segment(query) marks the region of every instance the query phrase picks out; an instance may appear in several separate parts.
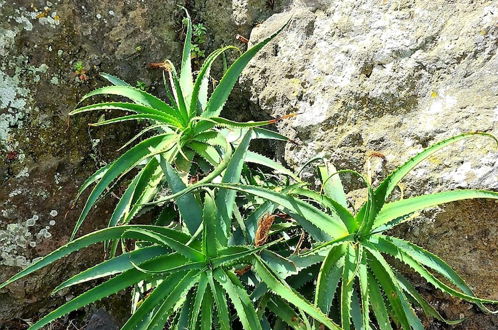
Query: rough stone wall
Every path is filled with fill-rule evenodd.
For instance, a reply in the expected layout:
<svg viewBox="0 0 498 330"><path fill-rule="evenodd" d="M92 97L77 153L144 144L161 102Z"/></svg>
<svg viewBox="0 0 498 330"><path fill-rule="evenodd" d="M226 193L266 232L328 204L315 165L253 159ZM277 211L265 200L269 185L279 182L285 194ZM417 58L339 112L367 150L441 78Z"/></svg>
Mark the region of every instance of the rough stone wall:
<svg viewBox="0 0 498 330"><path fill-rule="evenodd" d="M288 145L278 155L291 166L297 167L318 154L342 169L348 168L365 172L368 155L375 151L385 155L386 161L372 157L373 176L380 178L428 145L462 132L481 131L498 134L498 8L496 1L391 1L387 0L303 1L289 1L283 13L273 16L253 30L250 41L256 42L291 19L289 25L272 46L267 48L252 62L240 81L252 100L251 111L258 116L273 116L296 113L297 117L281 123L279 129L298 143ZM418 220L397 230L396 234L410 239L447 260L468 282L478 295L494 299L498 298L497 220L498 203L483 201L473 201L453 204L423 213ZM431 157L410 174L402 185L407 196L458 188L475 188L498 189L498 148L489 140L477 138L456 145ZM457 318L464 315L470 318L458 328L471 329L496 328L497 317L485 316L469 305L445 298L429 287L423 287L434 302L441 301L440 307L447 316ZM366 194L362 189L351 193L360 198ZM349 188L356 189L361 187L352 183Z"/></svg>
<svg viewBox="0 0 498 330"><path fill-rule="evenodd" d="M87 124L98 119L97 115L84 115L69 119L68 114L84 94L106 83L98 76L99 72L107 72L118 76L133 84L137 81L144 81L151 93L161 95L162 85L161 73L147 68L148 63L169 59L178 64L182 45L183 33L181 21L184 14L177 5L184 5L189 9L195 23L202 23L208 28L207 52L225 44L233 44L237 33L248 36L254 21L258 19L262 21L270 15L264 1L227 1L133 0L102 1L98 0L0 0L0 283L37 258L66 243L81 209L82 201L71 209L71 203L80 184L95 170L118 155L116 149L126 142L137 129L131 124L90 130ZM74 255L53 267L43 270L0 291L0 328L11 325L10 321L17 318L35 319L61 303L66 297L78 293L70 291L52 297L49 292L60 280L102 259L101 248L95 248L93 252ZM89 218L81 232L87 232L104 226L116 200L110 195ZM114 305L114 314L119 319L122 308L118 304L103 303L108 307ZM84 70L76 73L75 65L80 60ZM90 318L81 313L70 317Z"/></svg>

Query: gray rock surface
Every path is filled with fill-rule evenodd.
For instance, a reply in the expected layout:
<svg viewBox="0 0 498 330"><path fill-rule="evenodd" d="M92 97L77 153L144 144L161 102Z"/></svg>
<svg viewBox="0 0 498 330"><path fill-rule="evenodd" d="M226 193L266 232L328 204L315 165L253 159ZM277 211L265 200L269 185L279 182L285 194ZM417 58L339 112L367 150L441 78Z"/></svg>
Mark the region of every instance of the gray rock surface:
<svg viewBox="0 0 498 330"><path fill-rule="evenodd" d="M279 123L279 129L298 143L286 145L278 156L286 160L291 167L297 167L318 154L341 169L347 168L365 172L367 168L366 161L373 151L385 154L386 161L373 157L371 161L374 178L380 178L428 145L462 132L479 131L498 134L498 4L494 1L347 1L291 1L282 13L273 16L253 30L250 41L256 42L291 19L289 25L272 46L265 49L244 73L241 83L246 93L252 97L251 112L260 117L298 113L297 117ZM453 204L424 213L419 220L396 231L441 256L460 272L480 296L498 299L497 223L498 203L474 201ZM403 186L406 196L457 188L475 188L498 189L498 149L490 139L476 138L456 145L431 157L410 174ZM473 315L475 310L468 305L453 301L441 305L446 316ZM493 328L496 324L496 317L478 315L471 318L461 327L467 329ZM364 191L358 189L352 195L365 196ZM357 189L359 185L351 184L348 188Z"/></svg>

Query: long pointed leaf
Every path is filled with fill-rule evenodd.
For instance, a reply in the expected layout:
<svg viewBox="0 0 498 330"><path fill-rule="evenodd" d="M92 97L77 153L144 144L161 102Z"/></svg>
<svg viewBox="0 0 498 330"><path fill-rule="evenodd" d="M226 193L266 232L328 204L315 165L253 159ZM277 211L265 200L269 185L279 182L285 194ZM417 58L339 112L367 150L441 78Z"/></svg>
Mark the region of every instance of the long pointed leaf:
<svg viewBox="0 0 498 330"><path fill-rule="evenodd" d="M139 89L128 86L108 86L101 88L97 89L85 95L80 102L82 102L90 97L98 95L115 95L125 97L135 102L136 103L151 107L162 111L171 114L175 113L174 109L166 103L158 98L146 92Z"/></svg>
<svg viewBox="0 0 498 330"><path fill-rule="evenodd" d="M347 229L343 223L323 212L310 204L283 193L253 186L230 184L205 184L206 186L210 186L231 189L261 197L281 205L294 213L301 215L317 227L323 230L333 238L338 238L349 235Z"/></svg>
<svg viewBox="0 0 498 330"><path fill-rule="evenodd" d="M199 271L192 271L187 273L183 279L177 283L172 290L171 287L172 287L171 283L168 283L169 294L159 307L152 318L148 329L160 330L163 329L165 324L172 312L173 312L182 305L186 297L186 293L196 284L199 278Z"/></svg>
<svg viewBox="0 0 498 330"><path fill-rule="evenodd" d="M255 257L254 269L263 282L275 293L291 303L331 329L341 329L339 327L316 307L312 305L308 302L298 293L287 284L281 281L274 275L271 272L258 257Z"/></svg>
<svg viewBox="0 0 498 330"><path fill-rule="evenodd" d="M322 264L319 273L315 293L315 305L322 310L324 314L328 315L339 282L342 274L342 269L344 265L344 258L346 250L346 245L342 244L331 249Z"/></svg>
<svg viewBox="0 0 498 330"><path fill-rule="evenodd" d="M235 201L236 193L234 190L222 189L217 193L216 200L216 204L222 221L219 227L219 231L217 236L219 241L222 246L226 245L228 240ZM247 153L252 136L252 131L248 131L245 135L237 148L228 164L222 179L222 183L238 183L240 179L245 157Z"/></svg>
<svg viewBox="0 0 498 330"><path fill-rule="evenodd" d="M168 249L158 246L153 246L131 251L133 252L126 253L111 259L107 260L76 275L58 285L53 291L54 293L68 287L92 280L121 273L130 269L134 268L133 264L140 264L146 261L168 253Z"/></svg>
<svg viewBox="0 0 498 330"><path fill-rule="evenodd" d="M173 136L170 134L163 134L146 139L129 150L112 163L101 179L94 188L89 196L72 232L71 239L73 239L93 206L101 195L113 180L126 173L146 158L156 153L159 153L166 146L170 143Z"/></svg>
<svg viewBox="0 0 498 330"><path fill-rule="evenodd" d="M485 133L476 132L474 133L467 133L456 136L450 138L435 144L413 157L388 176L378 187L375 191L375 196L374 196L376 208L375 213L378 212L383 205L385 201L393 190L404 177L416 166L421 162L436 152L449 145L463 139L479 135L492 138L498 145L498 140L492 135Z"/></svg>
<svg viewBox="0 0 498 330"><path fill-rule="evenodd" d="M193 194L189 193L177 198L176 202L183 220L191 235L193 235L198 229L202 221L202 209L199 203L195 198ZM176 171L171 166L164 157L160 157L160 163L170 188L173 193L179 192L187 188Z"/></svg>
<svg viewBox="0 0 498 330"><path fill-rule="evenodd" d="M153 289L151 293L146 297L139 307L127 321L123 326L121 330L129 330L136 329L140 325L144 326L153 320L147 318L151 313L156 308L162 303L171 292L174 285L182 280L185 276L187 272L177 272L166 277L157 287Z"/></svg>
<svg viewBox="0 0 498 330"><path fill-rule="evenodd" d="M213 272L214 277L227 293L235 307L238 316L245 330L262 329L261 325L253 305L251 302L249 297L243 288L236 283L232 282L231 277L222 269L220 268Z"/></svg>
<svg viewBox="0 0 498 330"><path fill-rule="evenodd" d="M149 240L155 243L163 244L163 245L167 246L195 262L204 261L204 255L200 252L174 239L176 235L164 235L154 232L147 230L136 228L132 228L134 229L130 229L123 234L126 236L131 235L135 236L137 235L142 235Z"/></svg>
<svg viewBox="0 0 498 330"><path fill-rule="evenodd" d="M272 35L248 50L242 55L230 66L211 96L205 110L202 115L204 117L218 117L228 97L239 77L239 76L250 60L255 56L257 52L267 44L287 26L286 24Z"/></svg>
<svg viewBox="0 0 498 330"><path fill-rule="evenodd" d="M192 94L193 86L193 81L191 63L191 49L192 27L192 23L189 15L186 9L184 8L186 16L187 28L184 44L182 55L182 60L179 80L180 86L182 90L187 104L186 105L188 109L190 102L190 98Z"/></svg>
<svg viewBox="0 0 498 330"><path fill-rule="evenodd" d="M128 226L122 226L103 229L81 237L68 243L52 252L15 275L5 282L0 285L0 289L11 283L32 273L76 251L96 243L109 240L120 239L123 235L123 234L131 229L145 229L167 235L175 235L176 239L182 243L188 242L189 236L171 229L157 226L141 225L130 225ZM133 238L130 232L128 237ZM139 239L140 236L134 237Z"/></svg>
<svg viewBox="0 0 498 330"><path fill-rule="evenodd" d="M375 220L374 227L376 228L385 224L397 218L423 209L433 207L442 204L460 200L481 198L494 199L498 199L498 193L484 190L456 190L454 191L450 191L414 197L397 201L391 203L385 204L378 214Z"/></svg>

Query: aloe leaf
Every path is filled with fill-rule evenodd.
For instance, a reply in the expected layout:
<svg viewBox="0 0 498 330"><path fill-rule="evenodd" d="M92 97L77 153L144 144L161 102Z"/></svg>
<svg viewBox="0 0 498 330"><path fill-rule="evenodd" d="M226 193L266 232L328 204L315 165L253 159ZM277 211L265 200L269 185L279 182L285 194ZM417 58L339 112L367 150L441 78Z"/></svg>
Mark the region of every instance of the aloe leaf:
<svg viewBox="0 0 498 330"><path fill-rule="evenodd" d="M266 129L259 127L255 127L257 128L253 128L253 130L254 134L253 139L268 139L282 141L286 142L290 140L289 139L283 135L280 134L274 131Z"/></svg>
<svg viewBox="0 0 498 330"><path fill-rule="evenodd" d="M388 241L379 236L373 236L369 241L364 243L365 245L382 252L391 255L410 266L413 269L429 282L442 291L465 300L477 303L491 303L498 304L498 301L478 298L473 295L466 294L455 290L441 281L432 274L424 267L417 262L412 256Z"/></svg>
<svg viewBox="0 0 498 330"><path fill-rule="evenodd" d="M162 132L167 133L174 133L174 131L166 125L162 124L155 124L157 125L152 125L148 126L143 129L124 144L118 149L116 150L120 151L124 149L136 141L145 134L155 130L162 133Z"/></svg>
<svg viewBox="0 0 498 330"><path fill-rule="evenodd" d="M494 199L498 199L498 193L484 190L457 190L453 191L442 192L405 199L385 204L378 214L375 220L374 227L376 228L385 224L392 220L411 213L427 208L433 207L442 204L460 200L481 198Z"/></svg>
<svg viewBox="0 0 498 330"><path fill-rule="evenodd" d="M175 252L155 258L140 265L133 263L133 267L141 272L146 273L151 275L160 274L171 273L181 271L194 270L198 270L202 269L206 267L206 263L204 261L198 262L192 262L181 254Z"/></svg>
<svg viewBox="0 0 498 330"><path fill-rule="evenodd" d="M166 103L158 98L146 92L136 88L128 86L108 86L106 87L100 88L92 91L84 96L80 102L82 102L87 99L93 96L100 95L115 95L124 97L130 99L136 103L160 110L166 113L171 114L175 113L174 109Z"/></svg>
<svg viewBox="0 0 498 330"><path fill-rule="evenodd" d="M164 235L147 230L136 228L127 230L123 235L127 237L130 234L134 236L139 235L143 235L143 239L146 239L154 243L158 243L167 246L195 262L202 261L204 260L204 255L198 251L182 243L175 239L177 235L176 234L172 235Z"/></svg>
<svg viewBox="0 0 498 330"><path fill-rule="evenodd" d="M375 316L378 325L380 330L392 330L391 324L386 306L384 301L384 297L380 289L376 279L374 277L370 272L368 272L369 294L371 298L371 306Z"/></svg>
<svg viewBox="0 0 498 330"><path fill-rule="evenodd" d="M169 158L175 160L172 162L179 176L186 182L188 177L194 161L195 152L189 148L179 147L178 150L179 155L176 156L176 158Z"/></svg>
<svg viewBox="0 0 498 330"><path fill-rule="evenodd" d="M130 115L118 117L90 124L88 125L91 126L96 127L101 126L118 123L126 121L141 120L150 120L162 123L168 123L164 120L163 116L147 114L138 114L136 115Z"/></svg>
<svg viewBox="0 0 498 330"><path fill-rule="evenodd" d="M269 250L261 250L260 256L270 268L279 278L284 279L292 275L297 274L297 270L296 266L293 261L282 256L273 251Z"/></svg>
<svg viewBox="0 0 498 330"><path fill-rule="evenodd" d="M216 203L220 217L221 224L218 228L218 241L223 247L227 244L235 202L236 192L235 190L221 189L217 194L216 199ZM252 136L252 131L247 131L228 164L221 180L222 183L238 183L240 179L245 157L247 153Z"/></svg>
<svg viewBox="0 0 498 330"><path fill-rule="evenodd" d="M208 175L196 183L189 186L185 189L181 191L152 202L146 203L146 205L153 205L162 203L173 200L193 191L207 185L207 183L211 181L222 173L226 168L230 162L232 158L232 150L229 144L227 144L222 160Z"/></svg>
<svg viewBox="0 0 498 330"><path fill-rule="evenodd" d="M103 262L82 272L81 272L60 284L52 291L54 293L68 287L92 280L121 273L133 268L133 264L140 264L146 261L168 253L166 248L158 246L153 246L132 251L121 255Z"/></svg>
<svg viewBox="0 0 498 330"><path fill-rule="evenodd" d="M346 252L346 244L342 244L332 248L323 262L320 269L317 280L314 303L324 314L328 315L338 284L341 278L342 272L344 265L344 259Z"/></svg>
<svg viewBox="0 0 498 330"><path fill-rule="evenodd" d="M349 232L354 232L358 225L355 218L349 211L349 210L334 200L325 195L322 195L315 191L300 187L296 187L291 190L292 194L304 196L312 199L323 205L329 209L332 214L331 216L336 218L344 223L344 224L348 229Z"/></svg>
<svg viewBox="0 0 498 330"><path fill-rule="evenodd" d="M232 246L222 249L218 250L218 257L211 259L211 263L213 267L221 267L219 266L227 267L232 265L250 261L250 259L255 253L267 248L269 245L274 244L273 242L260 247L253 248L242 246Z"/></svg>
<svg viewBox="0 0 498 330"><path fill-rule="evenodd" d="M182 60L179 80L179 84L184 95L187 104L187 108L190 102L190 98L192 94L193 86L193 81L191 63L191 49L192 27L192 23L189 15L186 9L183 8L186 15L187 27L182 56Z"/></svg>
<svg viewBox="0 0 498 330"><path fill-rule="evenodd" d="M172 63L171 65L172 69L169 71L170 81L173 89L173 93L175 97L177 104L178 108L178 112L185 126L187 126L189 119L187 104L188 100L186 99L181 87L179 79L174 69Z"/></svg>
<svg viewBox="0 0 498 330"><path fill-rule="evenodd" d="M207 125L207 124L211 123L218 127L222 127L234 129L243 128L252 128L269 125L273 124L277 121L275 120L258 121L240 122L234 121L220 117L212 117L208 118L202 117L195 117L194 119L198 120L201 126Z"/></svg>
<svg viewBox="0 0 498 330"><path fill-rule="evenodd" d="M372 236L372 239L384 240L396 246L414 259L419 263L436 271L442 275L467 295L474 296L473 292L465 282L450 266L437 256L410 242L397 238L389 236L380 236Z"/></svg>
<svg viewBox="0 0 498 330"><path fill-rule="evenodd" d="M393 271L387 262L375 248L370 248L365 244L372 258L369 258L369 265L378 281L383 288L392 308L392 311L403 328L408 330L412 328L416 330L423 330L424 328L420 321L411 307L397 281Z"/></svg>
<svg viewBox="0 0 498 330"><path fill-rule="evenodd" d="M369 308L370 304L369 285L370 285L368 277L368 266L367 255L363 252L361 263L358 268L358 275L360 292L362 305L362 309L361 314L362 314L361 323L363 329L370 329L370 325Z"/></svg>
<svg viewBox="0 0 498 330"><path fill-rule="evenodd" d="M138 215L138 214L143 207L143 204L150 201L154 197L163 178L163 173L156 158L152 158L149 162L144 169L143 173L141 174L135 190L133 196L131 209L127 213L122 222L126 224L130 223L131 219Z"/></svg>
<svg viewBox="0 0 498 330"><path fill-rule="evenodd" d="M467 133L456 136L450 138L435 144L413 157L393 172L385 179L382 182L375 191L375 198L376 212L378 212L383 205L386 199L388 198L392 191L405 176L416 166L421 162L436 152L445 147L460 140L478 135L483 136L490 137L498 143L498 140L493 135L485 133L476 132L474 133Z"/></svg>
<svg viewBox="0 0 498 330"><path fill-rule="evenodd" d="M203 214L203 254L209 259L217 256L216 226L218 225L218 216L217 218L218 211L214 200L210 193L206 193L205 196Z"/></svg>
<svg viewBox="0 0 498 330"><path fill-rule="evenodd" d="M216 88L213 92L209 100L205 110L201 116L209 118L212 117L218 117L229 95L243 70L251 59L255 56L257 52L267 44L287 26L287 23L275 33L266 39L249 49L236 60L228 69Z"/></svg>
<svg viewBox="0 0 498 330"><path fill-rule="evenodd" d="M188 145L188 147L198 154L200 156L210 163L210 164L214 166L218 164L221 160L219 153L216 150L213 146L206 143L203 143L195 141L191 141Z"/></svg>
<svg viewBox="0 0 498 330"><path fill-rule="evenodd" d="M217 314L218 316L219 328L224 330L228 330L231 328L230 323L229 316L229 312L227 303L225 293L221 287L218 283L214 281L212 272L208 272L208 280L212 294L213 294L214 299L218 313Z"/></svg>
<svg viewBox="0 0 498 330"><path fill-rule="evenodd" d="M267 307L270 311L287 324L294 329L303 330L307 330L303 322L298 315L286 302L286 301L277 296L272 296L268 302Z"/></svg>
<svg viewBox="0 0 498 330"><path fill-rule="evenodd" d="M350 244L346 244L346 248L344 260L344 264L342 276L341 289L340 305L341 315L341 325L344 330L350 330L351 308L351 299L353 291L353 287L355 276L355 271L357 267L355 262L356 258L356 249Z"/></svg>
<svg viewBox="0 0 498 330"><path fill-rule="evenodd" d="M189 236L171 229L163 227L146 225L129 225L127 226L113 227L100 230L76 239L57 249L10 278L10 279L0 285L0 289L11 283L32 273L74 252L91 245L100 242L122 238L123 234L131 229L145 229L167 235L174 235L177 240L185 244L189 240ZM141 236L132 237L130 232L130 238L140 238Z"/></svg>
<svg viewBox="0 0 498 330"><path fill-rule="evenodd" d="M200 276L199 281L196 292L192 309L191 317L190 322L190 329L195 329L196 327L197 321L201 313L201 309L203 301L205 298L206 290L208 283L207 275L203 272Z"/></svg>
<svg viewBox="0 0 498 330"><path fill-rule="evenodd" d="M200 329L204 330L205 329L212 329L213 320L213 316L212 312L213 308L213 298L211 293L210 290L206 290L203 301L202 305L201 314L201 324Z"/></svg>
<svg viewBox="0 0 498 330"><path fill-rule="evenodd" d="M84 181L82 185L80 187L76 196L75 201L78 200L82 193L90 186L94 183L100 180L105 174L112 165L112 163L110 163L105 166L100 168Z"/></svg>
<svg viewBox="0 0 498 330"><path fill-rule="evenodd" d="M147 329L152 329L159 330L163 329L170 315L178 308L182 305L186 298L186 294L197 282L199 278L199 271L189 271L176 285L172 290L171 287L171 283L167 283L166 289L169 294L156 311L155 311L153 316Z"/></svg>
<svg viewBox="0 0 498 330"><path fill-rule="evenodd" d="M265 166L270 168L276 171L277 172L284 174L294 179L294 180L299 182L300 180L294 173L277 162L272 160L271 159L264 156L255 152L249 151L248 152L246 156L245 161L249 163L253 163Z"/></svg>
<svg viewBox="0 0 498 330"><path fill-rule="evenodd" d="M359 298L357 292L357 290L353 289L351 301L351 313L350 311L352 322L353 320L353 327L354 329L363 330L369 330L368 323L366 328L363 325L362 312L362 308L360 304Z"/></svg>
<svg viewBox="0 0 498 330"><path fill-rule="evenodd" d="M191 193L185 194L176 200L177 205L183 220L191 235L195 233L199 227L202 221L202 209L199 203ZM160 159L160 164L166 178L169 186L173 193L176 193L186 189L188 187L183 182L178 174L162 156Z"/></svg>
<svg viewBox="0 0 498 330"><path fill-rule="evenodd" d="M286 283L280 280L267 268L259 257L255 257L254 269L263 282L276 294L302 310L315 319L331 329L340 329L340 327L331 320L316 307L312 305Z"/></svg>
<svg viewBox="0 0 498 330"><path fill-rule="evenodd" d="M424 298L407 279L400 274L396 272L396 276L401 287L405 291L413 298L424 311L425 314L431 317L433 317L447 324L454 325L461 323L464 319L453 320L449 320L442 317L440 313L427 302Z"/></svg>
<svg viewBox="0 0 498 330"><path fill-rule="evenodd" d="M103 298L116 293L141 281L146 279L150 276L133 269L132 269L120 274L109 280L89 290L82 294L59 307L42 318L32 325L30 328L34 330L43 328L43 327L56 319L77 309L99 300Z"/></svg>
<svg viewBox="0 0 498 330"><path fill-rule="evenodd" d="M107 102L105 103L100 103L82 107L76 109L70 112L69 115L74 115L89 111L112 110L118 110L130 112L134 112L138 114L144 114L157 116L159 121L164 122L177 127L181 127L181 122L178 117L178 113L173 109L169 112L163 111L165 110L160 110L139 104L122 102Z"/></svg>
<svg viewBox="0 0 498 330"><path fill-rule="evenodd" d="M103 73L100 73L100 76L107 80L111 83L116 86L131 86L130 84L119 78L110 74L101 72Z"/></svg>
<svg viewBox="0 0 498 330"><path fill-rule="evenodd" d="M238 49L233 46L228 46L216 50L207 57L204 62L196 78L192 94L192 99L190 105L190 116L199 115L203 112L206 107L207 103L209 77L211 66L218 56L222 54L226 51L230 49Z"/></svg>
<svg viewBox="0 0 498 330"><path fill-rule="evenodd" d="M328 166L319 166L318 168L322 183L323 190L327 196L338 203L342 206L347 209L348 205L346 195L339 175L333 175L333 173L337 172L336 168L331 164L326 165Z"/></svg>
<svg viewBox="0 0 498 330"><path fill-rule="evenodd" d="M138 175L134 177L132 181L128 186L123 194L120 198L109 220L108 227L112 227L117 225L125 216L128 211L129 211L136 188L141 176L145 169L145 167Z"/></svg>
<svg viewBox="0 0 498 330"><path fill-rule="evenodd" d="M214 277L217 281L227 293L235 308L238 317L242 324L244 329L248 330L257 329L262 329L261 325L253 305L249 297L243 287L237 282L234 283L228 273L219 268L213 272Z"/></svg>
<svg viewBox="0 0 498 330"><path fill-rule="evenodd" d="M185 301L182 306L178 316L178 320L172 329L177 330L189 329L189 321L191 318L193 303L194 291L192 288L187 294Z"/></svg>
<svg viewBox="0 0 498 330"><path fill-rule="evenodd" d="M75 236L83 222L101 194L102 194L113 180L126 173L141 162L143 160L151 156L155 153L159 153L166 145L170 143L173 136L170 134L162 134L145 140L130 149L112 163L90 194L72 232L71 239L74 239Z"/></svg>
<svg viewBox="0 0 498 330"><path fill-rule="evenodd" d="M404 330L410 330L409 322L405 313L396 288L394 284L388 275L383 269L381 265L375 260L370 260L369 265L375 277L383 291L384 291L388 301L389 301L390 311L395 315L395 319Z"/></svg>
<svg viewBox="0 0 498 330"><path fill-rule="evenodd" d="M264 198L280 205L294 213L300 215L317 227L321 229L333 238L340 238L348 235L347 229L343 223L321 211L317 208L305 202L290 196L287 194L258 187L252 186L232 184L205 184L206 186L210 186L235 190Z"/></svg>
<svg viewBox="0 0 498 330"><path fill-rule="evenodd" d="M185 276L187 272L177 272L164 278L164 280L155 288L152 291L143 301L138 308L122 327L121 330L127 330L136 329L140 324L144 329L152 320L149 318L147 318L165 299L171 292L175 284L180 282Z"/></svg>

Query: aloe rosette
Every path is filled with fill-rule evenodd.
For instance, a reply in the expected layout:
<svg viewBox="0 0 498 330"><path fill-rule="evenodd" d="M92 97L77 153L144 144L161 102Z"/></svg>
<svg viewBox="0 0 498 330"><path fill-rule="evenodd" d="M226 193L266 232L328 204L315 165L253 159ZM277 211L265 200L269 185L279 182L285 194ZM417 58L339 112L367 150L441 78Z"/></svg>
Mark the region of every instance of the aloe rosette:
<svg viewBox="0 0 498 330"><path fill-rule="evenodd" d="M183 182L188 182L190 173L206 175L200 182L209 182L223 172L232 154L232 141L228 141L223 129L242 131L253 128L255 133L254 138L286 140L283 136L260 127L274 123L275 120L241 123L222 118L220 114L241 72L258 51L271 41L283 28L246 51L229 67L213 91L209 93L208 88L212 64L218 57L234 47L230 46L216 50L206 58L194 80L191 65L191 52L192 24L187 12L187 25L180 72L176 71L174 65L169 61L165 61L163 66L168 76L164 75L165 89L168 96L168 102L132 86L122 80L109 74L102 74L113 86L99 88L85 95L82 102L96 96L116 96L125 98L133 102L104 102L80 107L69 114L74 115L94 111L115 110L130 113L123 116L97 122L94 127L127 121L144 120L151 124L122 147L135 144L114 161L98 170L83 183L78 193L77 198L88 188L94 184L71 236L73 239L92 208L111 185L133 169L139 167L139 172L133 179L120 199L109 221L109 227L129 223L141 210L144 204L151 201L164 184L169 185L159 165L159 155L181 172ZM268 162L272 161L261 155L254 155L255 162ZM200 168L192 170L192 164L201 164ZM191 235L197 228L189 227ZM137 143L144 136L149 136ZM171 84L168 90L167 83Z"/></svg>
<svg viewBox="0 0 498 330"><path fill-rule="evenodd" d="M433 307L429 304L410 282L385 256L394 258L405 264L436 288L450 295L475 304L485 312L491 312L484 304L498 304L495 300L478 298L459 275L439 257L408 241L388 235L386 231L401 223L414 219L417 211L455 201L480 198L489 199L498 199L498 193L484 190L455 190L390 201L391 194L408 172L429 156L454 142L478 135L489 137L498 143L497 138L485 133L469 133L453 137L431 146L409 160L389 175L374 189L362 175L351 170L335 171L332 166L319 168L322 181L322 193L308 189L302 184L288 187L286 191L236 184L209 184L209 186L233 190L260 197L280 207L308 232L313 244L312 249L292 258L298 264L303 265L299 274L293 277L294 282L301 283L316 280L314 295L314 305L327 315L339 315L340 325L343 329L367 329L372 328L393 329L393 324L404 329L420 329L424 328L413 307L418 306L429 316L449 324L456 324L463 320L447 320ZM338 174L346 172L361 177L367 186L368 199L355 215L351 212ZM311 277L309 267L321 261L321 268ZM339 314L332 313L334 301L336 301Z"/></svg>

